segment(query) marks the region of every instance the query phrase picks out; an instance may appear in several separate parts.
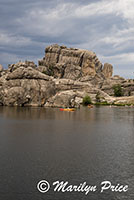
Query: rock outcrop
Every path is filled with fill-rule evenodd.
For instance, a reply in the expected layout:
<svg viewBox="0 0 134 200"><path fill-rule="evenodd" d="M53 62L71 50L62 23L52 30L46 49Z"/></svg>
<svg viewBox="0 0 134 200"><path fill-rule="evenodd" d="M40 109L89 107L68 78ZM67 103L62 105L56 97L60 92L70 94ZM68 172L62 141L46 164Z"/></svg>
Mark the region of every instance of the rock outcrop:
<svg viewBox="0 0 134 200"><path fill-rule="evenodd" d="M104 67L97 57L95 53L90 51L64 47L66 46L52 45L47 47L45 53L45 57L39 61L39 66L36 66L33 62L29 61L23 62L19 62L15 64L11 64L7 70L3 70L2 66L0 66L0 105L13 106L34 106L57 107L79 107L82 102L84 96L89 95L94 103L97 101L101 102L114 103L118 104L118 102L133 102L133 97L117 98L113 97L113 85L120 84L123 89L126 96L134 95L134 84L133 80L127 80L118 76L112 76L113 72L113 68L111 64L105 63Z"/></svg>
<svg viewBox="0 0 134 200"><path fill-rule="evenodd" d="M116 104L119 105L134 105L134 96L129 97L127 96L128 97L124 96L126 97L117 97L114 101L115 106Z"/></svg>
<svg viewBox="0 0 134 200"><path fill-rule="evenodd" d="M76 49L72 48L68 48L64 46L54 45L47 47L45 51L45 56L42 61L41 59L39 62L39 67L44 66L44 73L54 76L56 78L65 78L69 79L76 80L82 77L88 76L93 78L97 74L101 74L101 73L105 76L106 74L106 78L112 76L112 67L110 64L106 64L103 70L103 64L99 61L99 60L94 52L86 50Z"/></svg>
<svg viewBox="0 0 134 200"><path fill-rule="evenodd" d="M26 68L24 66L20 66L20 67L15 70L14 70L10 73L7 74L6 78L7 80L20 79L34 79L43 80L47 80L48 80L48 81L52 78L40 72L35 69L34 69L31 67L30 66Z"/></svg>
<svg viewBox="0 0 134 200"><path fill-rule="evenodd" d="M134 80L132 79L124 79L124 78L117 75L114 76L108 79L104 80L100 88L102 90L111 96L115 95L114 94L113 86L114 87L116 85L120 85L122 88L124 97L125 96L134 96Z"/></svg>
<svg viewBox="0 0 134 200"><path fill-rule="evenodd" d="M90 82L84 82L76 81L68 79L53 79L53 80L55 83L56 91L57 91L55 95L51 98L51 96L47 101L45 105L45 106L50 107L62 107L60 106L67 107L79 107L79 106L82 102L84 97L88 94L91 98L94 103L96 102L96 94L99 93L100 101L103 102L108 101L106 102L112 103L114 102L114 98L109 96L109 95L99 89L95 88Z"/></svg>
<svg viewBox="0 0 134 200"><path fill-rule="evenodd" d="M55 95L56 91L55 88L55 84L52 80L52 78L40 72L27 63L18 63L12 67L16 66L14 67L16 68L9 68L9 69L6 74L1 77L0 80L0 103L1 105L14 106L40 106L44 105L48 98L49 98L54 95Z"/></svg>
<svg viewBox="0 0 134 200"><path fill-rule="evenodd" d="M15 70L20 68L21 67L27 68L30 67L34 69L36 69L37 66L33 63L35 62L30 61L26 61L24 62L17 62L19 63L9 65L8 71L9 70L11 72L15 71Z"/></svg>
<svg viewBox="0 0 134 200"><path fill-rule="evenodd" d="M107 63L105 63L102 71L104 75L107 79L112 77L113 73L113 66L111 64Z"/></svg>

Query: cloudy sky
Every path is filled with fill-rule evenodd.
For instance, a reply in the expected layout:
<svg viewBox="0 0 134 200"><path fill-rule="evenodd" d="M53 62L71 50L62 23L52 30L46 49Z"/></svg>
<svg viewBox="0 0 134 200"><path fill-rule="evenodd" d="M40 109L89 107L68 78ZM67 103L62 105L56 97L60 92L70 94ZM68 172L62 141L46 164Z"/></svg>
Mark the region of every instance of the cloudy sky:
<svg viewBox="0 0 134 200"><path fill-rule="evenodd" d="M86 49L94 51L97 55L102 63L109 62L114 66L114 73L126 77L134 78L134 0L22 0L0 0L0 62L5 67L10 63L14 63L20 60L33 60L35 63L44 56L44 50L46 46L54 43L63 44L69 47L74 47Z"/></svg>

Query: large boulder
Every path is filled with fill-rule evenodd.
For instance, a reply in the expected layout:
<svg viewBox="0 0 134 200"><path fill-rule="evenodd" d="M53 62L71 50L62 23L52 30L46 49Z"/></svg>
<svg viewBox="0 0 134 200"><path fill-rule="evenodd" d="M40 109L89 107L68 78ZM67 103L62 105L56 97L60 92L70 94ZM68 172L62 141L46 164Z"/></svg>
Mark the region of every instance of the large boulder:
<svg viewBox="0 0 134 200"><path fill-rule="evenodd" d="M45 105L47 107L67 107L74 106L73 104L72 106L73 99L74 99L76 95L75 92L74 92L71 90L67 91L62 91L57 93L56 95L49 99L48 100Z"/></svg>
<svg viewBox="0 0 134 200"><path fill-rule="evenodd" d="M14 70L10 73L8 73L6 78L7 80L16 79L36 79L40 80L38 79L45 80L50 80L51 78L51 77L44 74L40 72L35 69L34 69L31 67L30 66L26 68L21 66L22 67L20 67L15 70Z"/></svg>

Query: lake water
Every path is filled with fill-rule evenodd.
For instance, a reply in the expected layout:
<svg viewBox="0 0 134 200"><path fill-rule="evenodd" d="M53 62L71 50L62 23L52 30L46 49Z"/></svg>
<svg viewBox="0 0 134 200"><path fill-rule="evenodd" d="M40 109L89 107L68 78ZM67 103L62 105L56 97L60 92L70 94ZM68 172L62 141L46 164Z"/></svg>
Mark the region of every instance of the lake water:
<svg viewBox="0 0 134 200"><path fill-rule="evenodd" d="M134 200L134 108L118 107L107 107L94 107L93 109L83 108L74 112L64 112L57 109L33 108L20 108L0 107L0 200L81 200L85 199L92 200ZM89 185L97 185L97 192L89 192L87 196L86 194L81 192L54 192L52 183L58 180L66 182L67 180L69 185L78 185L85 182ZM123 185L128 185L129 189L127 192L112 192L109 189L100 194L100 183L103 181L110 181L114 185L120 184ZM46 193L40 193L37 188L37 183L41 180L47 180L51 186L49 191Z"/></svg>

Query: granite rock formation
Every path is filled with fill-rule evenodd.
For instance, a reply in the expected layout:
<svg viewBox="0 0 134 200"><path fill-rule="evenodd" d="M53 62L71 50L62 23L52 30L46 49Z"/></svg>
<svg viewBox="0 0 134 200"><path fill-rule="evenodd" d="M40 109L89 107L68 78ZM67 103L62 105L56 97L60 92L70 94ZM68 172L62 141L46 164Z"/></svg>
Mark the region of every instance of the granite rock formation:
<svg viewBox="0 0 134 200"><path fill-rule="evenodd" d="M112 77L103 81L102 85L100 89L102 90L111 96L115 95L114 94L113 86L118 85L120 85L122 88L124 96L134 96L134 80L132 79L124 79L124 78L117 75L116 75Z"/></svg>
<svg viewBox="0 0 134 200"><path fill-rule="evenodd" d="M86 50L76 49L72 48L68 48L64 46L54 45L51 46L47 47L45 51L45 56L42 61L41 59L39 62L39 67L44 66L44 73L54 76L56 78L65 78L75 80L86 76L90 77L90 79L95 77L95 75L100 74L107 78L112 76L113 70L112 65L108 64L105 64L104 69L102 64L99 60L94 52Z"/></svg>
<svg viewBox="0 0 134 200"><path fill-rule="evenodd" d="M11 67L10 65L9 70L7 70L7 73L0 78L0 103L1 105L14 106L39 106L44 105L47 99L51 96L55 94L55 85L53 81L52 82L52 78L40 72L27 63L22 63L21 62ZM15 68L11 68L15 66Z"/></svg>
<svg viewBox="0 0 134 200"><path fill-rule="evenodd" d="M32 61L19 62L15 64L11 64L7 70L3 70L2 66L0 66L0 105L13 106L34 106L57 107L79 107L82 102L84 96L89 95L94 103L99 100L101 102L115 103L118 104L118 102L133 102L134 98L134 84L133 80L127 80L118 76L112 76L113 72L113 66L105 62L104 67L97 57L95 53L85 50L70 48L63 46L56 45L52 45L47 47L45 51L45 57L39 61L39 66L36 66ZM132 97L115 98L113 95L113 86L116 84L120 84L124 91L124 95Z"/></svg>

